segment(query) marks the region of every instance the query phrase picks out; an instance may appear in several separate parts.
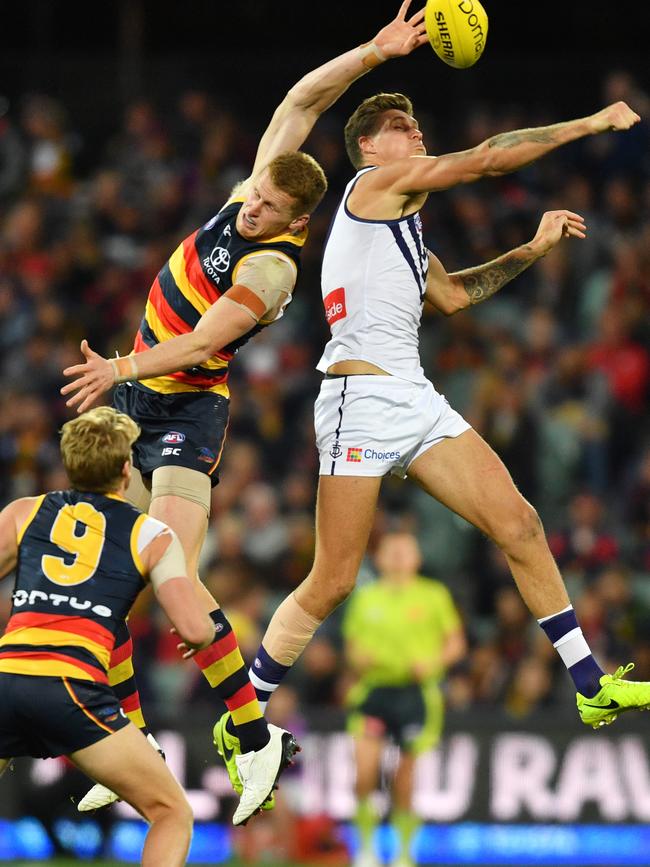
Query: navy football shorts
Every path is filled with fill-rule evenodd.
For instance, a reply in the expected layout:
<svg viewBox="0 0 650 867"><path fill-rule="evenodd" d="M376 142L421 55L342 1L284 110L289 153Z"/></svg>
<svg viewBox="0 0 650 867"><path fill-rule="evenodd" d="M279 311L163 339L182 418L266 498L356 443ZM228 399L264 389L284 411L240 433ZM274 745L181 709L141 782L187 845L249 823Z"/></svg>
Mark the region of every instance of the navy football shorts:
<svg viewBox="0 0 650 867"><path fill-rule="evenodd" d="M67 755L91 745L128 725L129 721L121 709L116 695L108 685L95 682L57 676L33 676L4 673L0 674L0 758L27 756L43 758Z"/></svg>
<svg viewBox="0 0 650 867"><path fill-rule="evenodd" d="M181 466L208 474L214 487L218 482L218 468L225 439L229 413L229 399L210 392L198 392L174 394L160 394L124 383L115 388L113 404L116 409L130 416L141 427L141 433L133 448L134 465L145 478L150 478L155 469L165 466Z"/></svg>
<svg viewBox="0 0 650 867"><path fill-rule="evenodd" d="M389 737L402 749L417 755L436 746L441 738L444 716L444 708L441 690L435 683L424 685L414 684L371 688L353 704L348 719L348 731L355 736Z"/></svg>

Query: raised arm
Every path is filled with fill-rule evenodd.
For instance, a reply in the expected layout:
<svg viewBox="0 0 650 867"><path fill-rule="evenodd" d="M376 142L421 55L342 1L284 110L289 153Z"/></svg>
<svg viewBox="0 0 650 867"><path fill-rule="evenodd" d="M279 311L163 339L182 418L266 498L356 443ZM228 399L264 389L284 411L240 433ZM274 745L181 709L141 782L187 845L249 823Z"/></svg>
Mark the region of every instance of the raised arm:
<svg viewBox="0 0 650 867"><path fill-rule="evenodd" d="M425 299L444 315L451 315L471 305L477 304L488 299L514 278L546 254L564 237L584 238L586 230L582 217L569 211L559 210L544 213L535 236L531 242L516 248L496 259L478 266L453 273L447 273L440 261L429 252L429 266Z"/></svg>
<svg viewBox="0 0 650 867"><path fill-rule="evenodd" d="M355 80L388 59L407 55L427 40L424 24L424 8L407 19L407 13L412 0L404 0L394 20L380 30L370 42L346 52L305 75L292 87L276 110L269 125L261 139L251 177L255 177L269 162L282 152L298 150L307 137L319 116L335 102Z"/></svg>
<svg viewBox="0 0 650 867"><path fill-rule="evenodd" d="M526 166L561 146L581 138L606 132L626 130L640 121L640 117L624 102L617 102L588 117L544 127L525 129L498 134L488 139L473 149L436 157L424 157L416 156L384 166L376 173L376 183L398 195L410 196L449 188L459 184L472 182L482 177L503 175Z"/></svg>

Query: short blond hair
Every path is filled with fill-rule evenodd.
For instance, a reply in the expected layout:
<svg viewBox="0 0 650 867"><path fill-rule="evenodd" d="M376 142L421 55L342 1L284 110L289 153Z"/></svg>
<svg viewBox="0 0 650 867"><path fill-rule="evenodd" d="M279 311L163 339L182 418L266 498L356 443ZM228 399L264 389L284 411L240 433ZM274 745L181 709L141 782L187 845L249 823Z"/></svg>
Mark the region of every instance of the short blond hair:
<svg viewBox="0 0 650 867"><path fill-rule="evenodd" d="M344 132L345 145L348 156L354 167L358 169L363 166L363 156L359 144L359 137L371 136L379 130L382 120L382 115L387 111L394 109L403 111L411 117L413 113L413 106L411 100L402 93L379 93L363 101L348 120Z"/></svg>
<svg viewBox="0 0 650 867"><path fill-rule="evenodd" d="M308 154L299 151L279 154L267 166L272 183L279 189L296 200L296 207L292 209L294 217L305 214L311 214L323 198L328 185L324 171L318 162Z"/></svg>
<svg viewBox="0 0 650 867"><path fill-rule="evenodd" d="M140 435L140 428L130 417L110 407L103 406L90 410L62 425L60 447L63 463L73 488L78 490L105 493L117 490L123 479L122 470L125 463L131 459L131 447Z"/></svg>

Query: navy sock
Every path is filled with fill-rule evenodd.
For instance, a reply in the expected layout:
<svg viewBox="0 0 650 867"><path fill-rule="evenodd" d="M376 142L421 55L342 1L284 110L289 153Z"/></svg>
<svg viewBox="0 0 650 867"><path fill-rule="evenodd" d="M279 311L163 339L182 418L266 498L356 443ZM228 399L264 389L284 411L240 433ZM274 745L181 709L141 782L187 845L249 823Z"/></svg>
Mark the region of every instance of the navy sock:
<svg viewBox="0 0 650 867"><path fill-rule="evenodd" d="M560 655L568 671L574 682L577 691L588 698L595 696L601 688L600 679L604 673L593 657L577 621L574 609L570 606L557 614L537 620Z"/></svg>
<svg viewBox="0 0 650 867"><path fill-rule="evenodd" d="M258 653L249 671L249 676L254 688L263 714L272 694L290 669L290 666L285 666L273 660L261 645ZM226 730L232 735L237 734L231 717L227 719Z"/></svg>
<svg viewBox="0 0 650 867"><path fill-rule="evenodd" d="M289 671L290 667L273 660L261 644L257 655L249 671L249 675L261 707L264 712L273 693Z"/></svg>

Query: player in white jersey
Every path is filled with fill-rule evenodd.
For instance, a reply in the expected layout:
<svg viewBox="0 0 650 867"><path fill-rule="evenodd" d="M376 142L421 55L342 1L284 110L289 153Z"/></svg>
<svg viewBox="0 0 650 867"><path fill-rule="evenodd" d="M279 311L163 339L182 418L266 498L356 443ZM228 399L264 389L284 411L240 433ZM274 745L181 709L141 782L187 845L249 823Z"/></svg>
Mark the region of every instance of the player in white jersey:
<svg viewBox="0 0 650 867"><path fill-rule="evenodd" d="M317 367L326 374L315 408L316 438L321 457L316 523L317 533L315 560L307 579L277 608L250 673L261 703L265 702L304 648L321 622L352 591L372 526L382 477L390 472L408 476L431 495L488 535L501 548L524 600L560 654L576 685L579 716L592 727L611 723L622 710L650 706L650 684L625 681L622 666L613 676L604 673L595 661L581 631L535 510L520 494L499 457L426 380L418 357L418 329L424 301L446 315L483 301L548 252L565 236L585 238L583 217L563 209L544 214L532 241L480 266L450 274L424 245L418 213L431 192L519 169L564 144L589 135L630 128L641 118L624 103L618 102L590 116L556 125L500 134L465 152L429 157L409 99L401 94L380 94L364 101L349 119L345 132L347 152L358 173L348 186L333 222L324 257L322 292L332 336Z"/></svg>

